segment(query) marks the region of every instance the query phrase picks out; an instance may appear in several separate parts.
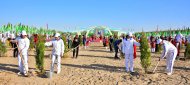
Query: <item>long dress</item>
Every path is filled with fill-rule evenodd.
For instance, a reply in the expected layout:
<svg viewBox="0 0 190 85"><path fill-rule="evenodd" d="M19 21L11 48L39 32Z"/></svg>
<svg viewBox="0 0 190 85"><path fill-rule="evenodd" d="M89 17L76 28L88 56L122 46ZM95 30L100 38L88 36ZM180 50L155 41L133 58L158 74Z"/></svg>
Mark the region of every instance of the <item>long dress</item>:
<svg viewBox="0 0 190 85"><path fill-rule="evenodd" d="M134 60L136 57L136 45L133 46L134 50Z"/></svg>

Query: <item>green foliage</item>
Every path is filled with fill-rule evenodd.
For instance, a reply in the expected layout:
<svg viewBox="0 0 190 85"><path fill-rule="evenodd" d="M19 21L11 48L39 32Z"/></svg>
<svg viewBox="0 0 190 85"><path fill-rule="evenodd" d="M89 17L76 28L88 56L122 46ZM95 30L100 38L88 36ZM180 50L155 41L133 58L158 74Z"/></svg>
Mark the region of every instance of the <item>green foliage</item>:
<svg viewBox="0 0 190 85"><path fill-rule="evenodd" d="M3 44L0 40L0 56L4 56L4 55L7 51L5 44Z"/></svg>
<svg viewBox="0 0 190 85"><path fill-rule="evenodd" d="M68 52L69 50L66 37L65 35L62 35L62 39L64 43L64 47L65 47L64 53Z"/></svg>
<svg viewBox="0 0 190 85"><path fill-rule="evenodd" d="M186 47L184 55L185 55L185 58L189 58L190 60L190 43L187 43L187 47Z"/></svg>
<svg viewBox="0 0 190 85"><path fill-rule="evenodd" d="M32 36L30 39L30 44L29 49L32 50L33 49L35 45L34 41L34 37Z"/></svg>
<svg viewBox="0 0 190 85"><path fill-rule="evenodd" d="M45 44L45 37L41 35L40 35L37 42L36 49L36 57L35 55L36 62L36 66L38 70L39 68L40 72L40 73L44 73L44 58Z"/></svg>
<svg viewBox="0 0 190 85"><path fill-rule="evenodd" d="M151 65L151 54L150 49L147 38L144 32L142 32L142 34L140 42L141 46L140 47L141 54L140 58L141 60L141 64L145 71L146 74L148 69Z"/></svg>

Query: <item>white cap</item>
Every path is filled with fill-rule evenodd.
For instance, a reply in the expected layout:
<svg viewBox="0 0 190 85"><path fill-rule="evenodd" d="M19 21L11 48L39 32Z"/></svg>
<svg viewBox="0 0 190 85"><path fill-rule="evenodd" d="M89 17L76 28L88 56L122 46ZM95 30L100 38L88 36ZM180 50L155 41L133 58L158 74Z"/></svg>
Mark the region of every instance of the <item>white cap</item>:
<svg viewBox="0 0 190 85"><path fill-rule="evenodd" d="M61 34L57 33L56 32L55 37L59 37L60 35Z"/></svg>
<svg viewBox="0 0 190 85"><path fill-rule="evenodd" d="M23 30L21 33L23 35L27 35L26 31Z"/></svg>
<svg viewBox="0 0 190 85"><path fill-rule="evenodd" d="M158 39L157 42L157 44L160 44L162 41L162 39Z"/></svg>
<svg viewBox="0 0 190 85"><path fill-rule="evenodd" d="M128 36L133 36L131 31L130 33L129 31Z"/></svg>

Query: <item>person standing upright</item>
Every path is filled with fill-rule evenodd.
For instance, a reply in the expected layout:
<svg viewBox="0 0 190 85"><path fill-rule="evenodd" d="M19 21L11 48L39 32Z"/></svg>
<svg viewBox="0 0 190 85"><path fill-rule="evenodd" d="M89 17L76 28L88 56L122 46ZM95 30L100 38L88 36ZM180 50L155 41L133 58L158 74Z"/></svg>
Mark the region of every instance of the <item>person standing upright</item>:
<svg viewBox="0 0 190 85"><path fill-rule="evenodd" d="M55 71L54 70L54 65L56 58L57 60L57 73L58 75L61 71L61 56L63 56L64 52L64 45L63 41L60 37L60 34L58 33L55 34L55 39L54 39L51 41L50 41L53 47L52 52L52 59L51 68L51 72Z"/></svg>
<svg viewBox="0 0 190 85"><path fill-rule="evenodd" d="M73 40L72 47L74 48L73 51L73 58L76 58L78 57L79 49L80 42L79 37L80 36L76 35ZM75 56L76 53L76 57Z"/></svg>
<svg viewBox="0 0 190 85"><path fill-rule="evenodd" d="M180 49L182 43L182 39L183 35L180 33L178 33L175 38L175 45L178 51L177 56L176 58L179 59Z"/></svg>
<svg viewBox="0 0 190 85"><path fill-rule="evenodd" d="M131 32L129 32L127 36L126 37L126 38L123 42L124 46L123 44L124 48L123 47L124 51L123 49L124 52L123 52L125 56L125 60L126 70L127 72L131 71L129 72L134 72L133 67L134 52L134 45L139 46L140 46L140 43L136 42L137 41L133 39L133 36ZM130 64L130 69L128 66L129 62Z"/></svg>
<svg viewBox="0 0 190 85"><path fill-rule="evenodd" d="M16 38L16 40L11 40L11 42L17 43L18 49L18 64L20 72L19 71L18 75L24 74L24 76L28 76L27 72L28 74L28 51L30 43L29 38L28 40L26 31L22 31L21 33L21 37Z"/></svg>
<svg viewBox="0 0 190 85"><path fill-rule="evenodd" d="M82 40L84 48L86 49L86 44L87 40L85 35L83 35Z"/></svg>
<svg viewBox="0 0 190 85"><path fill-rule="evenodd" d="M114 41L113 36L110 36L109 40L109 44L110 52L113 52L113 43Z"/></svg>

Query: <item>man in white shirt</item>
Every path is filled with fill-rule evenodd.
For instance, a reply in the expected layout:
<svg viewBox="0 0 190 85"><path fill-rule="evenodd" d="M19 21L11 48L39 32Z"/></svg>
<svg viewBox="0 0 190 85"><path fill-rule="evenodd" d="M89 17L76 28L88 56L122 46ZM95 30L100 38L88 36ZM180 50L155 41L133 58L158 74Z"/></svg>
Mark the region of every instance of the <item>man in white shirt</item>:
<svg viewBox="0 0 190 85"><path fill-rule="evenodd" d="M163 60L165 56L166 58L167 66L166 67L167 75L171 75L173 71L173 67L175 59L177 55L177 49L171 42L160 39L158 41L159 44L163 45L163 51L161 56L159 60L159 62L162 58Z"/></svg>
<svg viewBox="0 0 190 85"><path fill-rule="evenodd" d="M51 67L50 71L53 72L54 70L54 65L56 58L57 60L57 74L59 74L61 70L61 56L63 56L64 50L64 45L63 41L60 37L60 34L58 33L55 34L55 39L54 39L51 41L49 42L53 45L52 54L52 60Z"/></svg>
<svg viewBox="0 0 190 85"><path fill-rule="evenodd" d="M24 74L24 76L28 76L27 72L28 74L28 50L30 43L29 38L28 40L26 31L22 31L21 33L21 37L17 37L16 40L11 40L11 42L13 42L17 43L18 47L18 64L20 72L19 71L18 75Z"/></svg>
<svg viewBox="0 0 190 85"><path fill-rule="evenodd" d="M176 45L175 45L178 50L177 57L178 55L177 59L179 59L180 50L181 44L182 46L182 40L183 36L180 32L176 35L175 39Z"/></svg>
<svg viewBox="0 0 190 85"><path fill-rule="evenodd" d="M2 35L1 42L4 44L6 44L7 37L3 34Z"/></svg>
<svg viewBox="0 0 190 85"><path fill-rule="evenodd" d="M134 52L134 45L139 46L140 46L140 43L136 42L137 41L133 39L132 36L133 36L131 32L129 32L126 38L128 39L124 39L123 42L124 46L123 44L123 52L125 55L125 59L126 71L128 72L131 71L129 72L134 72L133 67ZM130 63L130 69L128 65L128 64Z"/></svg>

